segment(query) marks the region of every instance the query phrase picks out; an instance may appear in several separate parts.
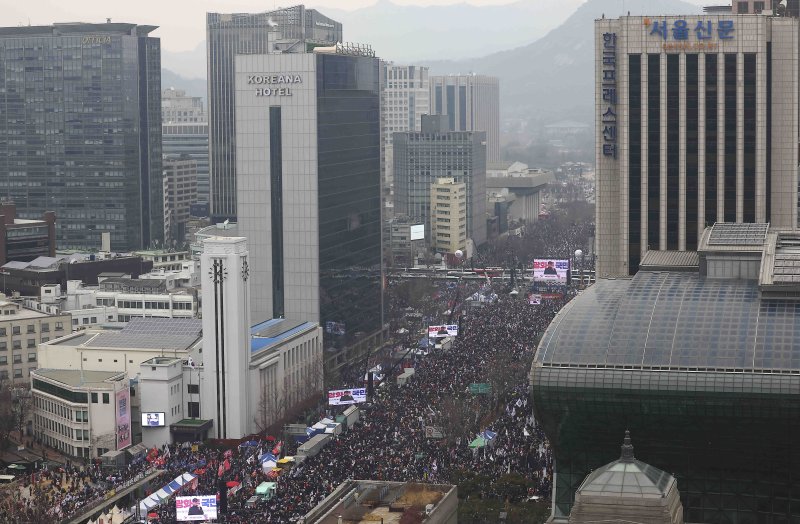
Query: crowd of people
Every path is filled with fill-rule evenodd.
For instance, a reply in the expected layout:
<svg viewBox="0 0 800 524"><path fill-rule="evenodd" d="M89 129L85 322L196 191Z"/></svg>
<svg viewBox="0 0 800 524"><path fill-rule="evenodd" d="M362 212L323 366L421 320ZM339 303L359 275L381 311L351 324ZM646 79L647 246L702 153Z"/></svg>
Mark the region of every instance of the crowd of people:
<svg viewBox="0 0 800 524"><path fill-rule="evenodd" d="M216 465L222 459L217 457L196 489L186 489L186 494L213 492L218 481L240 483L241 487L229 500L226 522L259 524L297 521L346 479L365 479L446 483L455 481L466 473L480 475L486 480L477 496L489 498L501 496L494 481L509 473L516 473L531 481L530 495L548 498L551 490L552 458L544 436L534 419L526 383L511 375L492 382L493 367L500 361L529 363L538 338L562 304L558 299L536 307L519 300L506 299L487 306L466 320L455 344L447 351L435 352L417 361L413 380L401 387L386 379L368 406L362 408L360 421L329 444L316 456L310 457L273 479L264 472L255 457L260 451L246 446L234 451L220 478ZM262 481L277 481L277 488L272 499L262 501L253 509L244 506ZM166 504L155 510L160 522L170 522L175 513L174 505ZM474 395L469 384L491 382L494 390L490 395ZM496 436L481 447L469 447L474 438L486 429ZM427 438L425 426L433 426L444 430L444 438ZM461 402L466 409L452 409L452 402ZM182 473L176 468L171 474Z"/></svg>
<svg viewBox="0 0 800 524"><path fill-rule="evenodd" d="M395 346L343 374L343 386L362 386L365 370L379 362L386 374L367 404L362 406L359 422L324 447L321 452L283 471L276 479L262 469L258 456L265 446L223 450L197 443L193 446L166 446L134 461L124 470L109 475L97 464L79 469L69 466L25 476L0 499L0 524L32 522L75 516L103 499L110 491L155 470L159 476L150 484L157 488L185 472L195 473L198 479L182 488L180 495L216 493L221 482L239 486L228 502L227 522L258 524L296 521L327 496L345 479L364 479L456 483L466 475L478 476L485 480L473 496L496 498L504 496L496 488L498 479L509 474L519 474L529 482L529 495L548 499L552 480L552 457L544 435L534 419L526 377L538 339L569 296L548 299L539 304L509 297L507 283L485 281L427 281L410 306L408 298L400 298L392 287L404 284L390 281L388 310L398 336ZM534 232L548 248L535 257L561 257L574 247L585 245L591 233L590 225L544 221ZM460 332L450 348L409 354L427 324L459 323ZM500 251L489 251L479 255L476 266L501 265L511 254L525 258L533 255L516 250L513 239ZM269 480L278 482L273 497L260 499L255 508L245 506L260 483ZM174 522L176 505L171 501L149 511L156 522ZM494 299L463 315L464 300L477 294ZM405 366L414 366L415 374L403 387L396 384L394 378ZM473 440L485 430L494 437L475 447ZM490 384L490 392L475 393L470 384ZM436 427L442 438L431 438L425 427ZM295 443L287 442L282 453L293 454Z"/></svg>

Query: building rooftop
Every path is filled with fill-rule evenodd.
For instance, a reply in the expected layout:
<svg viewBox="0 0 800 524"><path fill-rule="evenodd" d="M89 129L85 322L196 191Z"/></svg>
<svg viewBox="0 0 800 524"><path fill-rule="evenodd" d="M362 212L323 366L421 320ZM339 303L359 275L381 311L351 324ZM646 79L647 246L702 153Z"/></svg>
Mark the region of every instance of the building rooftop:
<svg viewBox="0 0 800 524"><path fill-rule="evenodd" d="M318 524L362 524L381 522L385 524L400 522L404 509L413 506L425 508L430 504L433 509L426 515L425 522L442 523L456 521L457 491L456 486L445 484L425 484L385 481L361 480L347 480L341 484L327 497L308 513L304 517L303 522Z"/></svg>
<svg viewBox="0 0 800 524"><path fill-rule="evenodd" d="M316 328L317 324L313 322L298 321L287 319L272 319L259 323L251 328L251 352L256 352L264 350L297 334Z"/></svg>
<svg viewBox="0 0 800 524"><path fill-rule="evenodd" d="M137 36L145 36L159 27L158 26L140 25L129 23L96 23L70 22L68 23L57 23L52 25L34 26L24 26L6 27L0 28L0 37L37 36L67 36L73 34L85 34L110 33Z"/></svg>
<svg viewBox="0 0 800 524"><path fill-rule="evenodd" d="M77 336L60 338L50 343L53 345L72 346L80 346L90 348L158 349L168 351L187 351L202 340L202 320L191 318L180 318L134 317L121 329L89 330Z"/></svg>
<svg viewBox="0 0 800 524"><path fill-rule="evenodd" d="M665 270L678 271L682 268L688 270L697 271L699 264L699 254L695 251L684 251L666 250L662 251L656 250L648 250L645 254L640 263L640 268L645 268L652 271L657 270Z"/></svg>
<svg viewBox="0 0 800 524"><path fill-rule="evenodd" d="M578 494L585 495L620 498L650 498L663 499L676 481L673 476L655 467L635 459L629 433L626 431L624 443L621 447L621 454L620 458L595 470L589 474L577 490Z"/></svg>
<svg viewBox="0 0 800 524"><path fill-rule="evenodd" d="M701 369L762 372L783 372L800 373L800 298L778 300L762 297L756 280L702 278L697 273L639 271L634 277L622 279L601 279L567 304L556 316L544 334L535 357L536 365L548 367L579 367L675 370L680 369Z"/></svg>
<svg viewBox="0 0 800 524"><path fill-rule="evenodd" d="M113 389L113 385L109 382L113 379L119 380L125 376L124 372L91 371L85 370L45 369L37 369L33 373L37 375L65 385L74 388L94 388Z"/></svg>

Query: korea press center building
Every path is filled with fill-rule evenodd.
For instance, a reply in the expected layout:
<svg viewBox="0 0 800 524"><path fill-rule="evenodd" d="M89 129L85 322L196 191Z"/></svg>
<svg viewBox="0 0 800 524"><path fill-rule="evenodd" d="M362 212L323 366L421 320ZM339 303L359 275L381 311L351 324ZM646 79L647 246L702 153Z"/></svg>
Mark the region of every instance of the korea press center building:
<svg viewBox="0 0 800 524"><path fill-rule="evenodd" d="M634 275L646 250L695 251L702 229L717 222L769 222L775 229L796 228L798 183L798 19L762 15L725 13L661 17L632 16L595 21L596 179L597 277Z"/></svg>

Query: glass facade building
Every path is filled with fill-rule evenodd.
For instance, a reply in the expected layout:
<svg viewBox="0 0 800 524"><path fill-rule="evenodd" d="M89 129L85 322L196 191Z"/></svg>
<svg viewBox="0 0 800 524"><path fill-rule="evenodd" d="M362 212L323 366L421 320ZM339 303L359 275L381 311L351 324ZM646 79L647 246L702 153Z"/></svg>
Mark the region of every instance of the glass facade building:
<svg viewBox="0 0 800 524"><path fill-rule="evenodd" d="M91 24L73 23L48 26L0 28L0 197L15 202L20 218L39 218L44 211L55 211L58 218L56 227L59 248L98 249L102 232L110 232L112 249L122 251L149 247L163 241L163 212L161 156L160 40L147 35L156 27L122 23Z"/></svg>
<svg viewBox="0 0 800 524"><path fill-rule="evenodd" d="M642 269L631 279L601 279L565 306L547 329L537 350L531 376L536 417L550 439L555 453L554 517L565 522L573 505L575 491L588 473L613 459L619 435L628 428L637 438L637 453L677 478L686 521L718 524L790 523L800 515L800 493L797 475L800 459L796 443L800 428L800 298L796 292L771 298L758 280L712 278L702 273L713 264L733 267L730 249L714 262L700 253L699 272ZM756 252L752 260L757 275L760 254Z"/></svg>
<svg viewBox="0 0 800 524"><path fill-rule="evenodd" d="M267 12L253 14L243 13L207 13L208 106L209 120L210 199L212 218L218 222L228 219L235 221L237 210L235 119L235 108L234 63L236 54L304 53L319 45L329 46L342 41L342 24L324 16L317 11L299 5Z"/></svg>
<svg viewBox="0 0 800 524"><path fill-rule="evenodd" d="M164 156L176 156L187 155L197 163L197 202L209 202L209 164L208 141L208 124L204 122L186 122L184 123L167 123L162 125L162 144Z"/></svg>
<svg viewBox="0 0 800 524"><path fill-rule="evenodd" d="M275 317L317 321L323 326L325 347L329 350L372 344L381 333L383 304L382 286L379 63L376 57L321 53L241 55L236 60L238 234L248 237L252 286L252 313L254 322Z"/></svg>

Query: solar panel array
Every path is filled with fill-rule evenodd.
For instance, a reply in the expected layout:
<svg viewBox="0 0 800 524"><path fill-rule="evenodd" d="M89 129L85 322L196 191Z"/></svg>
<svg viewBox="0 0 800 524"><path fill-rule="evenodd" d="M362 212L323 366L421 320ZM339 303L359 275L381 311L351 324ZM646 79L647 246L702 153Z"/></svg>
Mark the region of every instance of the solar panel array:
<svg viewBox="0 0 800 524"><path fill-rule="evenodd" d="M305 323L304 321L299 321L286 319L282 319L271 325L265 329L256 333L255 336L265 338L273 338L283 333L291 330Z"/></svg>
<svg viewBox="0 0 800 524"><path fill-rule="evenodd" d="M202 333L202 319L155 318L133 318L122 330L115 332L105 332L101 333L85 345L92 347L132 348L183 350L187 349L196 342Z"/></svg>
<svg viewBox="0 0 800 524"><path fill-rule="evenodd" d="M769 225L768 223L715 223L711 231L708 243L710 245L736 245L740 246L761 245L764 243Z"/></svg>

